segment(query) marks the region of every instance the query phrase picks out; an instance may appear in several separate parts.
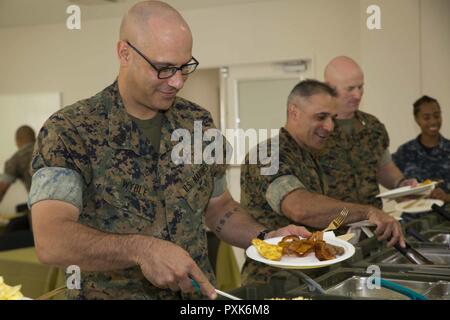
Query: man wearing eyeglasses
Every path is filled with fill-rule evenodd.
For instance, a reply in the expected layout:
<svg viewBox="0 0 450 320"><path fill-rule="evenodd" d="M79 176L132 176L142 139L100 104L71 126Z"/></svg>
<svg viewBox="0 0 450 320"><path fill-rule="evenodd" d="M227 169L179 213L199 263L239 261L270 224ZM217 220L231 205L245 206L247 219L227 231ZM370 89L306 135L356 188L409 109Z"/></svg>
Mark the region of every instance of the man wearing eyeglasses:
<svg viewBox="0 0 450 320"><path fill-rule="evenodd" d="M194 132L194 121L202 121L203 131L214 127L210 113L190 101L175 97L199 62L192 55L192 36L187 24L177 11L162 2L144 1L133 6L123 19L117 49L120 66L117 81L96 95L67 107L51 116L40 131L32 165L33 178L29 201L32 211L37 255L43 263L60 266L78 265L81 270L81 290L68 290L69 297L83 299L172 299L201 297L194 294L195 281L199 284L202 295L212 299L217 296L212 284L214 279L207 255L206 225L220 238L233 245L246 248L253 238L294 234L309 236L303 227L290 226L270 232L254 221L232 198L226 188L224 164L176 164L171 158L174 147L179 141L172 141L173 134L178 128Z"/></svg>

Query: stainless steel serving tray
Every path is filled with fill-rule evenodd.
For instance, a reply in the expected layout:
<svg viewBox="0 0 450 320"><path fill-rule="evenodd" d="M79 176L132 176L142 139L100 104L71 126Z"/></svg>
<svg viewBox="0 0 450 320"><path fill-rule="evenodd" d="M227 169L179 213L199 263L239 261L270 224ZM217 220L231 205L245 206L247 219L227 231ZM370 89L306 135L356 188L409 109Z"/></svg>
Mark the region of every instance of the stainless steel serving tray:
<svg viewBox="0 0 450 320"><path fill-rule="evenodd" d="M333 271L320 277L315 279L325 290L326 294L332 296L344 296L349 298L364 299L401 300L408 300L409 298L401 294L385 288L370 288L367 284L371 274L366 273L364 269L358 269L346 268L339 271ZM449 292L450 286L450 274L446 276L439 275L401 274L403 273L382 272L381 276L386 279L411 289L431 299L442 300L449 300L450 296ZM300 291L306 288L299 288ZM295 294L295 291L290 292Z"/></svg>
<svg viewBox="0 0 450 320"><path fill-rule="evenodd" d="M433 247L429 248L424 247L415 249L421 254L433 262L435 265L448 266L450 267L450 249L447 247ZM386 257L387 256L380 256L379 258L372 260L376 263L378 262L384 264L410 264L409 260L405 257L399 252L394 252Z"/></svg>

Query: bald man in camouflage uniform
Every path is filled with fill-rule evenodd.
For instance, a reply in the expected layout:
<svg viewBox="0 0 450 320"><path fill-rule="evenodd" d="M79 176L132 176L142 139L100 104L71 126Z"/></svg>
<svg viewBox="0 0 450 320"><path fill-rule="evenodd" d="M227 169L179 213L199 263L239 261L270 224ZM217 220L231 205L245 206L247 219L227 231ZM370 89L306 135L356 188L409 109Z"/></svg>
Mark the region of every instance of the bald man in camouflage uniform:
<svg viewBox="0 0 450 320"><path fill-rule="evenodd" d="M16 143L18 149L10 159L5 162L4 173L0 175L0 202L1 202L8 189L17 179L21 180L28 192L30 190L31 184L30 166L35 140L35 134L32 128L28 126L22 126L17 129L15 137Z"/></svg>
<svg viewBox="0 0 450 320"><path fill-rule="evenodd" d="M337 110L336 129L329 138L320 163L326 175L329 186L329 196L340 200L372 205L382 209L382 200L375 196L380 193L379 184L389 189L410 185L415 186L417 183L416 179L407 179L393 162L389 150L389 137L384 125L373 115L360 111L359 107L364 91L364 76L363 72L357 63L349 57L340 56L330 61L325 70L325 81L337 91Z"/></svg>
<svg viewBox="0 0 450 320"><path fill-rule="evenodd" d="M202 296L215 299L214 278L208 259L206 237L206 226L214 231L219 238L243 249L265 229L256 222L233 200L225 185L225 164L206 164L208 158L195 162L192 145L180 155L177 151L185 134L192 138L197 123L201 123L201 132L215 128L209 112L191 102L175 96L199 63L192 57L192 36L188 26L178 12L166 4L156 1L145 1L134 5L123 19L117 50L120 64L119 75L117 81L93 97L68 106L50 117L40 131L32 165L34 174L29 200L32 210L37 255L42 262L59 266L78 265L81 270L81 289L68 291L70 298L87 299L166 299L197 298L192 280L199 284ZM270 235L307 234L304 228L289 226L278 230L271 231ZM201 136L201 146L207 146Z"/></svg>
<svg viewBox="0 0 450 320"><path fill-rule="evenodd" d="M400 225L395 219L375 207L340 201L326 196L328 188L325 177L319 163L321 152L334 127L334 118L336 114L335 91L325 84L314 80L307 80L301 82L294 87L289 96L287 105L288 113L287 122L278 135L279 145L279 169L277 173L272 175L264 175L260 173L261 163L255 164L249 164L249 154L246 159L246 164L241 167L241 205L248 209L254 218L269 229L280 228L292 222L306 226L311 230L325 228L345 206L349 210L349 214L345 220L346 224L367 219L377 225L376 232L380 241L390 238L389 246L397 242L404 246L404 241ZM242 280L244 284L255 283L266 283L278 269L247 259L244 265L242 273Z"/></svg>

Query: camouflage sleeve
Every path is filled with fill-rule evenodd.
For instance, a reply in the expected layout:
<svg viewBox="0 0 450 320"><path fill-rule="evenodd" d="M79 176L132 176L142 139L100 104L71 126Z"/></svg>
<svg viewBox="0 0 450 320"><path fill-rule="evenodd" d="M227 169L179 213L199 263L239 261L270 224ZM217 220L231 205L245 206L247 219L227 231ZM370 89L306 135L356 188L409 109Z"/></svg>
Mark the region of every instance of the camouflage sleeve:
<svg viewBox="0 0 450 320"><path fill-rule="evenodd" d="M407 163L407 157L404 150L405 148L402 146L400 146L396 152L392 154L392 159L398 168L403 172L405 171Z"/></svg>
<svg viewBox="0 0 450 320"><path fill-rule="evenodd" d="M220 179L224 176L227 169L228 165L227 157L231 156L232 152L231 144L227 141L226 137L216 127L209 112L205 111L205 113L202 117L202 126L204 136L205 137L201 139L206 139L206 146L204 146L204 156L207 163L213 166L212 171L213 176Z"/></svg>
<svg viewBox="0 0 450 320"><path fill-rule="evenodd" d="M379 163L379 167L382 167L387 164L391 162L392 160L391 154L390 153L388 149L386 149L381 158Z"/></svg>
<svg viewBox="0 0 450 320"><path fill-rule="evenodd" d="M384 124L381 124L382 135L382 139L383 147L386 149L388 149L390 145L390 140L389 135L386 128Z"/></svg>
<svg viewBox="0 0 450 320"><path fill-rule="evenodd" d="M80 175L75 171L70 169L55 167L45 167L40 169L33 175L32 184L29 195L28 202L29 207L38 202L44 200L60 200L74 205L81 211L83 207L82 198L83 183Z"/></svg>
<svg viewBox="0 0 450 320"><path fill-rule="evenodd" d="M85 149L85 145L75 126L60 113L56 113L48 119L40 131L36 142L31 165L32 184L30 192L32 196L30 196L29 200L31 204L46 199L55 199L65 201L74 204L79 208L82 207L79 194L77 191L82 190L81 194L85 191L86 187L91 181L91 170L89 158ZM75 193L70 196L70 190Z"/></svg>
<svg viewBox="0 0 450 320"><path fill-rule="evenodd" d="M58 167L70 169L76 171L82 178L85 185L89 184L91 180L91 174L90 160L83 141L76 128L62 114L57 113L48 119L40 131L36 142L31 165L31 176L43 167Z"/></svg>
<svg viewBox="0 0 450 320"><path fill-rule="evenodd" d="M307 189L304 185L296 176L292 175L286 175L277 178L268 186L265 197L267 201L273 210L278 213L282 214L281 208L281 204L284 199L287 195L295 190L300 189Z"/></svg>

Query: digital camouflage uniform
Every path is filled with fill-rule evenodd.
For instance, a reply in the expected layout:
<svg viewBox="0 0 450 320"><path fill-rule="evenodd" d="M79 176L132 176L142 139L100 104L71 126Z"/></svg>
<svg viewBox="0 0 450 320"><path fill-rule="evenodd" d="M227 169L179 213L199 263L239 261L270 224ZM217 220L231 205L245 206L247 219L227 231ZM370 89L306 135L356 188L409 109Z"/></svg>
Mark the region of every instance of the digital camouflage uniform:
<svg viewBox="0 0 450 320"><path fill-rule="evenodd" d="M159 154L155 152L151 144L141 133L135 122L131 121L125 110L116 82L95 96L78 102L52 115L40 131L32 164L33 184L29 200L30 204L47 199L60 199L75 204L80 210L79 223L106 233L123 234L142 234L169 241L185 249L214 284L214 276L208 259L204 213L214 189L214 182L225 174L225 165L187 164L176 165L171 159L172 148L180 142L171 140L171 134L176 129L185 128L193 135L194 120L203 121L203 130L215 127L209 112L186 100L177 98L169 110L164 113ZM81 272L81 290L68 290L69 297L83 299L181 299L180 293L156 288L144 277L138 266L124 270L105 272ZM82 183L67 183L73 187L68 191L66 185L58 186L58 175L66 175L65 181L80 179ZM79 192L78 186L82 186L82 204L70 196Z"/></svg>
<svg viewBox="0 0 450 320"><path fill-rule="evenodd" d="M327 196L347 202L367 204L380 208L382 207L382 200L374 197L380 193L377 178L377 171L385 153L389 145L389 137L384 125L375 117L369 114L357 110L355 117L358 121L352 133L347 132L337 125L328 140L325 147L321 152L320 163L325 173L329 189Z"/></svg>
<svg viewBox="0 0 450 320"><path fill-rule="evenodd" d="M246 158L246 164L242 165L241 170L241 205L248 210L254 219L270 230L278 229L294 223L282 214L280 205L285 196L293 191L301 188L313 193L326 194L327 188L323 174L315 154L299 146L286 129L281 128L279 135L279 169L277 173L273 175L261 175L260 169L262 164L248 164L249 154ZM242 283L247 284L255 282L259 282L264 283L269 281L273 273L281 270L260 263L247 258L242 271Z"/></svg>
<svg viewBox="0 0 450 320"><path fill-rule="evenodd" d="M4 174L0 174L0 181L6 182L10 184L16 181L16 179L20 179L24 184L28 192L30 189L31 183L30 166L33 150L34 143L30 143L25 145L16 152L10 159L6 161L4 170Z"/></svg>
<svg viewBox="0 0 450 320"><path fill-rule="evenodd" d="M447 192L450 192L450 141L441 136L437 147L431 148L427 151L419 141L420 135L415 139L410 141L402 145L398 148L397 152L392 155L393 160L406 177L419 179L417 180L422 181L427 179L436 180L443 179L444 183L438 186Z"/></svg>

